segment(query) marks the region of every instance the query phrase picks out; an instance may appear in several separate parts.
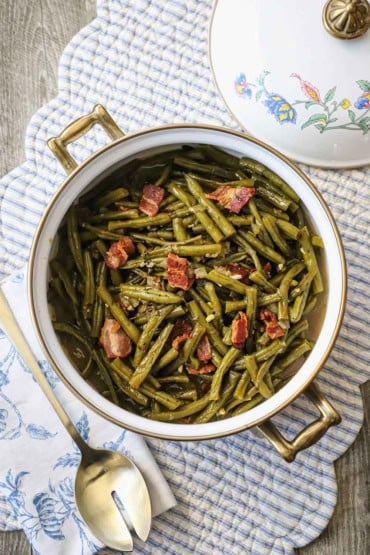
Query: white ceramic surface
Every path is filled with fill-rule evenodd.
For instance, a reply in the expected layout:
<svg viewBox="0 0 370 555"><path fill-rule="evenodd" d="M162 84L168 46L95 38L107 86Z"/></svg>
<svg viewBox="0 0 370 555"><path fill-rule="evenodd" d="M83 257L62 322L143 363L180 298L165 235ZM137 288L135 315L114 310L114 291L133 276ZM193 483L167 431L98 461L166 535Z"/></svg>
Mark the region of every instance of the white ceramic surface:
<svg viewBox="0 0 370 555"><path fill-rule="evenodd" d="M340 246L335 224L322 198L307 182L303 175L289 161L285 162L275 153L242 134L219 128L208 128L204 126L183 126L179 125L154 129L128 136L111 146L106 147L72 174L53 200L36 236L32 256L33 262L29 278L30 298L34 305L36 326L46 347L50 362L62 371L67 384L97 411L124 426L144 434L168 438L201 439L228 434L252 426L257 422L274 414L285 404L288 398L293 398L315 375L325 359L337 333L345 295L345 269L342 263ZM237 155L245 155L263 163L285 179L297 192L310 215L318 234L323 238L325 246L328 286L327 306L321 331L313 350L299 371L286 386L271 398L244 414L217 422L198 425L183 425L158 422L141 417L117 407L99 394L83 380L66 357L53 329L49 315L47 301L47 285L48 263L54 237L68 207L84 191L94 185L104 173L138 155L142 157L158 149L165 150L192 143L212 144Z"/></svg>
<svg viewBox="0 0 370 555"><path fill-rule="evenodd" d="M210 30L210 59L216 83L230 111L245 130L276 148L291 158L307 164L324 167L354 167L370 163L370 30L362 37L351 40L341 40L333 37L325 30L322 21L323 0L312 0L308 2L265 0L217 0Z"/></svg>

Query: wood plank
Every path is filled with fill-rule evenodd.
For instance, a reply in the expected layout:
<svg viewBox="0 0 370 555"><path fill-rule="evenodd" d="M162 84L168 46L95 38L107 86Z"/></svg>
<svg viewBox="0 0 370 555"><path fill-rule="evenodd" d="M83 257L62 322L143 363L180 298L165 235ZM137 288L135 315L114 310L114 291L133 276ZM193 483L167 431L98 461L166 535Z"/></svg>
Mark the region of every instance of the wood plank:
<svg viewBox="0 0 370 555"><path fill-rule="evenodd" d="M0 533L0 555L32 555L32 550L29 543L27 538L23 532L8 532L6 533Z"/></svg>
<svg viewBox="0 0 370 555"><path fill-rule="evenodd" d="M0 143L7 146L0 149L0 172L2 176L24 160L24 137L27 124L35 111L55 96L57 89L57 79L58 61L63 50L72 37L96 16L95 0L35 0L29 3L22 0L0 1L0 76Z"/></svg>
<svg viewBox="0 0 370 555"><path fill-rule="evenodd" d="M0 1L0 98L0 139L2 146L0 150L0 176L24 161L24 134L31 115L56 94L58 61L63 49L72 37L95 16L95 0L36 0L32 2L21 0ZM370 552L370 504L368 478L370 474L370 382L362 388L366 410L365 424L353 447L336 464L339 494L336 511L328 527L318 539L310 545L295 551L300 555L364 555ZM27 555L31 553L26 537L22 532L0 533L0 555Z"/></svg>

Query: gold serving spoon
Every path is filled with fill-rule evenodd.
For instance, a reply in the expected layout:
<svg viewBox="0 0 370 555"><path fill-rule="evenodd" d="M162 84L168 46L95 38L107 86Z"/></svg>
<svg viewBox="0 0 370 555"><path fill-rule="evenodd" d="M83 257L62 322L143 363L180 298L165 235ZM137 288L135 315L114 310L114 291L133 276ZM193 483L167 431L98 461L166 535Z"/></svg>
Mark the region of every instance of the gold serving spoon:
<svg viewBox="0 0 370 555"><path fill-rule="evenodd" d="M41 388L73 440L81 451L82 457L77 473L75 483L75 496L77 505L82 517L95 536L106 546L123 551L133 551L133 542L129 527L134 529L139 538L145 541L149 534L151 526L151 507L149 494L143 476L133 462L125 456L115 451L98 449L93 449L84 441L55 395L40 368L12 312L4 295L0 288L0 325L14 345L33 374Z"/></svg>

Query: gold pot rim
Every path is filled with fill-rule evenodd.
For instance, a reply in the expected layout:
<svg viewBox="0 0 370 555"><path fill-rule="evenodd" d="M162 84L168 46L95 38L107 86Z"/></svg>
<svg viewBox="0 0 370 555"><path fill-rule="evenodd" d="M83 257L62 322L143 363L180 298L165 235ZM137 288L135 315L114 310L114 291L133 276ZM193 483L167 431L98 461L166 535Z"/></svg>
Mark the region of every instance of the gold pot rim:
<svg viewBox="0 0 370 555"><path fill-rule="evenodd" d="M127 134L95 151L72 171L58 188L49 202L38 225L31 247L28 271L28 297L31 316L38 338L49 361L57 375L72 393L90 409L112 423L136 433L153 438L180 441L194 441L215 439L232 435L257 426L267 421L290 405L296 398L300 396L316 377L329 357L337 338L344 318L347 294L347 269L344 248L340 234L332 213L322 195L303 171L287 157L271 146L258 139L236 130L211 124L177 123L153 127ZM181 128L201 129L220 132L233 135L255 144L273 154L292 169L305 183L318 199L327 216L334 233L340 257L341 271L344 284L340 301L339 314L334 330L324 352L315 368L304 382L276 408L270 410L261 417L249 423L237 426L231 430L184 437L177 435L175 431L178 424L171 424L175 430L173 434L154 433L126 423L106 413L84 397L76 387L68 380L59 367L44 340L38 321L35 306L32 283L38 242L49 214L61 194L87 165L110 149L133 138L144 136L151 133ZM215 422L201 425L207 427Z"/></svg>

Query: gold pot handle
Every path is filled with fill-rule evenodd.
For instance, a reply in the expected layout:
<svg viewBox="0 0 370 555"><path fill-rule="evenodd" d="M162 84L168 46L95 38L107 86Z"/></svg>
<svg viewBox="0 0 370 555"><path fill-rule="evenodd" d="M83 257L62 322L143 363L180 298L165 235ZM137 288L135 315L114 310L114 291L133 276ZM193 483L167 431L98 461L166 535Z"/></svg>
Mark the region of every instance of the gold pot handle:
<svg viewBox="0 0 370 555"><path fill-rule="evenodd" d="M100 124L112 140L116 140L121 138L125 135L108 112L102 105L98 104L94 108L91 113L81 117L71 123L62 131L58 137L48 139L48 146L56 157L60 162L68 174L72 172L78 165L77 162L67 150L67 145L77 140L86 133L96 124Z"/></svg>
<svg viewBox="0 0 370 555"><path fill-rule="evenodd" d="M320 390L317 384L311 383L307 388L304 393L320 412L320 417L312 423L306 426L292 441L288 441L273 424L270 420L257 427L263 434L273 445L284 459L288 462L292 462L295 458L298 452L307 448L316 443L327 431L332 426L341 423L341 417Z"/></svg>

